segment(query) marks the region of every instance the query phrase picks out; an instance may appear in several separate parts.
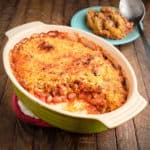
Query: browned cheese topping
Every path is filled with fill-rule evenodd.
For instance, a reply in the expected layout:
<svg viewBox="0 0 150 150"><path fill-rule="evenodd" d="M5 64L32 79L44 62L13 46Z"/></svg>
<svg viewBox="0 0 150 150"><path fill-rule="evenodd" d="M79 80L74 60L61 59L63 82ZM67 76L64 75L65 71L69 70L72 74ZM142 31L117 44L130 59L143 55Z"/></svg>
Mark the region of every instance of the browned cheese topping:
<svg viewBox="0 0 150 150"><path fill-rule="evenodd" d="M127 97L127 93L128 93L124 76L120 67L116 67L103 53L102 48L93 43L88 41L86 42L85 38L78 37L76 40L72 40L68 34L56 31L52 31L47 33L36 34L19 42L15 46L10 52L10 60L11 66L13 73L18 81L27 91L46 103L51 104L49 105L65 104L64 110L75 112L80 112L85 111L90 114L104 113L109 112L116 109L126 102Z"/></svg>

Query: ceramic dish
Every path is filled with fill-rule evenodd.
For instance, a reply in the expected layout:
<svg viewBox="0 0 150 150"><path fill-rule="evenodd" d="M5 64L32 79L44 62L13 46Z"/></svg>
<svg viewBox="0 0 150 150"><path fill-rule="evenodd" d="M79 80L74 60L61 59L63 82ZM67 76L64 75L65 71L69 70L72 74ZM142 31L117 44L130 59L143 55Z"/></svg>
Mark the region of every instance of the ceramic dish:
<svg viewBox="0 0 150 150"><path fill-rule="evenodd" d="M88 27L87 27L85 18L86 14L89 9L99 10L102 7L98 6L94 6L92 7L86 8L79 11L75 13L71 20L71 26L75 28L81 29L88 32L93 33ZM114 45L120 45L125 44L131 42L135 40L140 36L138 32L137 27L134 27L134 30L124 38L120 40L116 40L104 38L105 39L109 42Z"/></svg>
<svg viewBox="0 0 150 150"><path fill-rule="evenodd" d="M41 22L31 22L33 23L28 23L17 27L10 30L6 32L6 36L9 38L4 48L3 55L3 59L4 67L9 78L12 81L15 92L19 98L24 104L27 108L31 110L35 115L43 120L48 123L59 128L73 132L84 133L93 133L102 131L107 130L111 128L114 128L127 121L135 116L145 108L148 102L138 93L137 88L137 83L135 74L131 66L127 60L119 51L119 50L103 39L93 34L69 27L66 26L52 25L45 24ZM114 59L116 63L120 64L122 68L127 79L128 86L129 90L127 101L123 106L116 110L109 113L95 115L93 114L78 114L56 109L45 103L40 100L34 96L28 93L18 82L13 74L10 66L9 57L9 52L14 46L18 42L22 39L26 37L30 37L32 34L51 31L55 30L64 32L68 32L68 34L72 34L77 33L78 35L96 43L97 44L104 48L104 53L109 55Z"/></svg>

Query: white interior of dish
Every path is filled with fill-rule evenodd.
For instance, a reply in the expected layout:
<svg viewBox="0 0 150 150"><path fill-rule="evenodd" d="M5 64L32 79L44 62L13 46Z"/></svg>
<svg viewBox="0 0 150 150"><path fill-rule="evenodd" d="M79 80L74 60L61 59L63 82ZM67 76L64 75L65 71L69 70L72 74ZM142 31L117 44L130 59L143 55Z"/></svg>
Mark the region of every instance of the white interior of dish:
<svg viewBox="0 0 150 150"><path fill-rule="evenodd" d="M75 29L65 26L55 25L51 25L45 24L41 22L30 22L32 23L25 24L21 26L19 26L6 32L7 38L8 36L8 41L5 46L4 48L3 57L3 61L5 69L10 79L16 87L32 100L47 108L62 114L74 117L83 118L89 118L96 119L104 123L107 127L112 128L117 126L126 121L130 119L140 112L142 110L143 110L147 103L146 102L138 93L137 90L137 83L135 74L131 66L125 57L120 53L118 49L117 49L106 41L99 37L94 35L95 34L88 33L81 30ZM122 68L125 76L127 79L128 86L129 88L129 92L127 102L121 107L116 110L109 113L95 115L87 114L82 114L74 113L62 110L59 109L45 103L40 100L26 91L18 82L12 73L9 62L9 51L13 48L15 44L21 40L26 37L30 37L32 34L37 33L52 31L54 30L72 33L77 33L82 37L84 37L89 40L92 41L98 45L99 45L104 48L104 53L108 54L111 57L117 62L113 62L119 64Z"/></svg>

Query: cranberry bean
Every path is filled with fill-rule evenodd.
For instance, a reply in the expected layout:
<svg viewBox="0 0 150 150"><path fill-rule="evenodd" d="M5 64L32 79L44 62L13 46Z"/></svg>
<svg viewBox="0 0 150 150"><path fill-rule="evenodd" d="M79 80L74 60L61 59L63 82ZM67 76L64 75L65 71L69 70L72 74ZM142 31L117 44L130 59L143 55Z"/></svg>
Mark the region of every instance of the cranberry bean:
<svg viewBox="0 0 150 150"><path fill-rule="evenodd" d="M82 92L82 93L79 94L79 98L82 99L86 99L87 97L87 95L86 94Z"/></svg>
<svg viewBox="0 0 150 150"><path fill-rule="evenodd" d="M51 103L52 99L52 97L53 96L49 95L46 100L47 103Z"/></svg>
<svg viewBox="0 0 150 150"><path fill-rule="evenodd" d="M75 99L76 97L76 93L69 93L68 95L68 99L71 100Z"/></svg>
<svg viewBox="0 0 150 150"><path fill-rule="evenodd" d="M58 96L54 96L56 97L53 97L52 102L54 103L58 103L62 102L62 98Z"/></svg>

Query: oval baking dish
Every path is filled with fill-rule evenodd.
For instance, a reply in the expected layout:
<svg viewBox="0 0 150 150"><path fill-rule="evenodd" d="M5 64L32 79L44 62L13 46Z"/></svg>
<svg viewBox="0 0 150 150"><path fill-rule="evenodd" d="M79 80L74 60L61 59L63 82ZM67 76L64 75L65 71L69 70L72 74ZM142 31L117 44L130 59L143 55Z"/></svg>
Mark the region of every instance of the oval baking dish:
<svg viewBox="0 0 150 150"><path fill-rule="evenodd" d="M6 36L9 38L4 48L3 55L3 59L4 67L8 76L12 82L15 91L20 100L24 103L24 105L28 108L37 116L46 122L52 125L68 131L82 133L93 133L103 131L112 128L116 127L134 117L146 107L147 102L138 92L137 87L137 83L135 74L131 66L125 57L113 46L104 40L90 33L85 32L81 30L74 29L70 27L57 25L51 25L45 24L41 22L32 22L14 28L6 32ZM124 105L117 109L111 112L102 114L79 114L71 112L61 110L53 107L40 100L26 91L18 82L13 74L10 66L9 55L9 51L13 48L15 44L22 40L24 38L29 37L35 33L38 33L52 31L56 31L67 32L71 35L76 34L93 42L100 46L104 49L104 53L113 59L114 63L119 64L121 67L127 80L127 83L129 91L127 101Z"/></svg>

